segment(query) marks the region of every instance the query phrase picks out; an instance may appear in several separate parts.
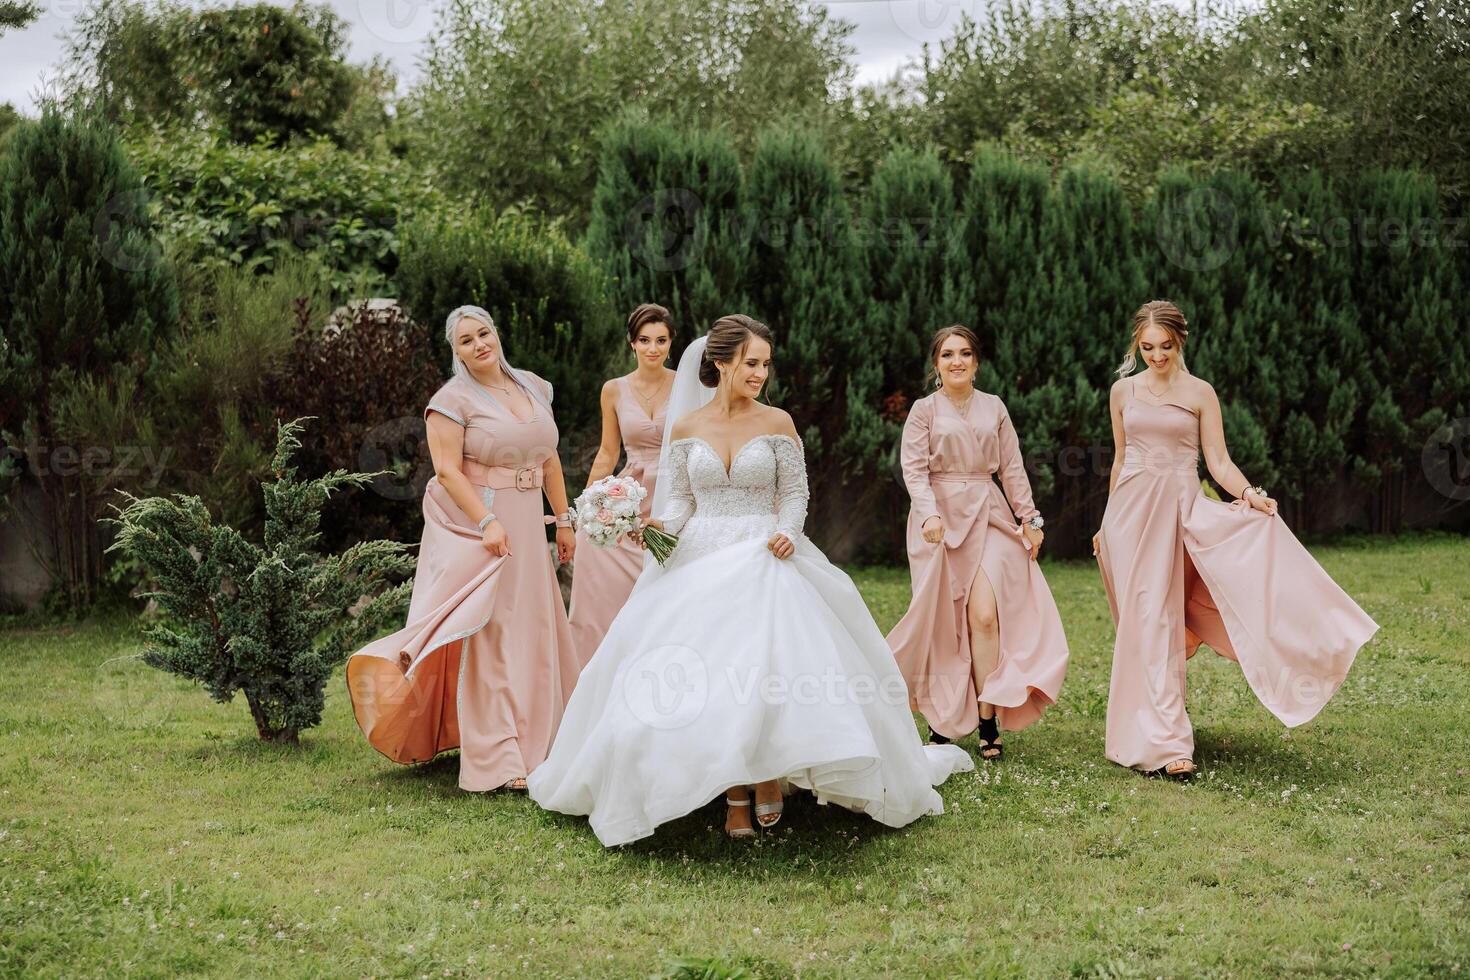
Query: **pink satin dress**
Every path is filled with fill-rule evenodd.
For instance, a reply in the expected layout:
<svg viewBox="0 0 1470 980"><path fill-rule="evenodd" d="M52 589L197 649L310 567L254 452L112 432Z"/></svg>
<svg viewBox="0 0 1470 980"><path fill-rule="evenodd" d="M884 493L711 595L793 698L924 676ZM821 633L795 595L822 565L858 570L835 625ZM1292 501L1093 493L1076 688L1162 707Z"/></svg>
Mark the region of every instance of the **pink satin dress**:
<svg viewBox="0 0 1470 980"><path fill-rule="evenodd" d="M612 548L602 548L592 544L584 533L579 531L570 603L570 622L574 643L583 664L589 661L601 643L612 621L625 603L643 567L645 552L625 539ZM615 379L617 390L616 412L627 463L618 475L635 479L649 491L643 503L642 514L646 520L650 514L666 417L667 400L651 418L636 399L627 378Z"/></svg>
<svg viewBox="0 0 1470 980"><path fill-rule="evenodd" d="M507 531L511 555L495 558L481 544L482 533L434 477L427 485L423 501L424 527L406 627L372 643L348 658L346 676L357 722L372 746L397 763L416 763L458 746L460 750L459 785L465 790L486 791L528 774L546 757L580 670L547 543L542 501L543 465L555 452L559 432L548 410L533 401L533 414L524 422L487 394L471 390L472 381L453 379L435 393L424 413L440 413L465 427L463 470ZM550 385L531 374L530 383L542 385L549 403Z"/></svg>
<svg viewBox="0 0 1470 980"><path fill-rule="evenodd" d="M922 712L932 730L952 739L965 736L979 726L978 699L995 706L998 727L1015 731L1035 722L1059 694L1068 663L1068 647L1055 601L1019 525L1037 514L1014 428L1002 399L977 390L965 417L939 391L915 402L905 423L901 446L902 470L912 502L906 529L912 584L911 606L887 639L910 690L912 707ZM967 605L977 569L982 569L994 592L999 630L998 664L977 693L972 672ZM923 523L936 514L944 520L944 539L933 545L922 538Z"/></svg>
<svg viewBox="0 0 1470 980"><path fill-rule="evenodd" d="M1359 649L1379 627L1325 572L1278 517L1211 499L1202 494L1199 475L1200 421L1191 409L1173 403L1153 403L1136 398L1131 382L1123 409L1124 461L1107 504L1099 536L1098 562L1117 629L1106 723L1106 757L1120 765L1151 771L1194 754L1193 730L1186 709L1186 662L1202 642L1240 664L1248 685L1263 704L1287 726L1301 725L1316 715L1341 685Z"/></svg>

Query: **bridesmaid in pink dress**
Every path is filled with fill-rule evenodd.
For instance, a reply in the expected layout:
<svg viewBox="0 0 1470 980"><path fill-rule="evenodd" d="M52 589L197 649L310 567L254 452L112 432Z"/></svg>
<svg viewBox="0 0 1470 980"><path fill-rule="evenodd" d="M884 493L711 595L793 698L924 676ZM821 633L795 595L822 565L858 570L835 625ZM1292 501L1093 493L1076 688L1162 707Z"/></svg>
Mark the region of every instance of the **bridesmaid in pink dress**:
<svg viewBox="0 0 1470 980"><path fill-rule="evenodd" d="M910 609L887 638L910 690L912 706L924 714L934 742L947 742L979 728L982 759L998 759L1002 752L998 729L1019 730L1037 720L1058 695L1067 667L1068 647L1054 599L1036 560L1043 539L1042 520L1034 505L1014 426L1000 397L973 389L979 344L973 332L960 325L940 329L931 346L931 369L941 383L938 391L914 403L905 423L901 447L902 470L912 501L906 538L913 586ZM1010 503L1000 497L997 475Z"/></svg>
<svg viewBox="0 0 1470 980"><path fill-rule="evenodd" d="M1260 701L1287 726L1298 726L1316 715L1340 686L1359 649L1379 626L1335 584L1276 514L1276 504L1261 487L1251 485L1227 454L1218 399L1211 385L1187 372L1183 359L1187 323L1175 305L1155 300L1135 313L1132 344L1110 394L1115 453L1106 512L1093 543L1117 629L1106 725L1106 757L1115 763L1178 780L1195 775L1193 730L1186 709L1186 661L1202 642L1241 665L1245 679ZM1228 505L1203 495L1197 470L1201 448L1211 477L1236 499ZM1130 377L1138 355L1147 369Z"/></svg>
<svg viewBox="0 0 1470 980"><path fill-rule="evenodd" d="M631 374L606 381L601 394L603 426L601 444L588 478L588 485L611 474L622 448L626 450L627 463L619 475L637 479L650 493L643 503L643 519L650 516L665 422L665 412L674 372L665 366L672 338L672 318L666 308L652 303L639 305L627 319L627 335L638 365ZM611 549L589 544L584 533L579 532L571 595L570 624L579 658L584 666L596 651L614 617L625 603L643 567L644 551L627 538Z"/></svg>
<svg viewBox="0 0 1470 980"><path fill-rule="evenodd" d="M457 746L460 750L459 784L464 790L525 789L525 778L546 757L580 670L543 528L542 492L558 515L556 537L560 561L571 561L575 548L551 407L552 387L537 375L512 368L506 361L489 313L472 305L454 310L445 329L454 354L454 377L433 394L425 413L435 473L423 495L424 527L407 626L351 655L345 672L357 722L373 747L397 763L418 763Z"/></svg>

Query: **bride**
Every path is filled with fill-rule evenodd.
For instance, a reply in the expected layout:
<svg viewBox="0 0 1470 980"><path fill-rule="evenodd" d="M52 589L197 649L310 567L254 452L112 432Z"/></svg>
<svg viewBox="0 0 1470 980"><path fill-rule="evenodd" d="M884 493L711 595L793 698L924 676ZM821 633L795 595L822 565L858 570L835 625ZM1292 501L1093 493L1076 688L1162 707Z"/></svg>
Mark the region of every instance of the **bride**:
<svg viewBox="0 0 1470 980"><path fill-rule="evenodd" d="M606 847L631 842L725 794L729 836L752 838L751 787L757 824L769 828L781 819L783 788L797 787L896 827L944 809L935 786L974 763L955 745L923 746L908 707L908 690L884 639L854 585L802 534L808 497L803 451L789 414L756 401L770 371L771 331L745 315L723 316L681 358L671 394L650 523L680 537L664 567L646 557L643 574L574 688L549 757L528 776L529 795L545 809L590 817L591 828Z"/></svg>

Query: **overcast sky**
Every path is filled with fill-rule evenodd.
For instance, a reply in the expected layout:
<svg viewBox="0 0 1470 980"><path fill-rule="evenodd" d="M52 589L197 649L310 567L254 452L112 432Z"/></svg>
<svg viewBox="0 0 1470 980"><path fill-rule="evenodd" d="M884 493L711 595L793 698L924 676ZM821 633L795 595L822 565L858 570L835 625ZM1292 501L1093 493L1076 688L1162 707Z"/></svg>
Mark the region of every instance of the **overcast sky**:
<svg viewBox="0 0 1470 980"><path fill-rule="evenodd" d="M833 14L857 25L851 39L855 47L860 82L884 80L908 59L918 56L922 42L933 42L952 34L962 12L976 13L984 0L823 0ZM395 65L403 82L414 78L423 42L434 26L435 0L327 0L351 25L351 59L358 62L380 53ZM36 96L48 78L54 76L62 55L61 35L66 32L77 12L85 6L84 0L48 0L40 17L24 30L7 32L0 40L0 102L11 102L29 115L35 111Z"/></svg>

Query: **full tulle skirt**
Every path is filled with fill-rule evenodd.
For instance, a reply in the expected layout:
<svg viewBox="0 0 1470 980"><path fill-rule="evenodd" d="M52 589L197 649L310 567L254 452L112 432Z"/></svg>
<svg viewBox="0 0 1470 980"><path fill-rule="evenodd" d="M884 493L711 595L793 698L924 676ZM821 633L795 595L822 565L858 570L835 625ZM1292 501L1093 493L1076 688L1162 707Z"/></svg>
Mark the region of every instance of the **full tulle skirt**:
<svg viewBox="0 0 1470 980"><path fill-rule="evenodd" d="M953 773L974 768L971 758L958 746L923 746L908 706L908 691L882 635L850 579L802 536L795 555L783 562L766 549L767 532L744 527L735 542L681 562L677 551L668 569L648 568L579 679L549 758L529 776L530 796L545 809L589 817L594 834L607 846L629 843L721 796L728 787L774 779L812 792L819 802L842 805L895 828L944 809L936 787ZM715 519L695 518L679 545L720 533Z"/></svg>

